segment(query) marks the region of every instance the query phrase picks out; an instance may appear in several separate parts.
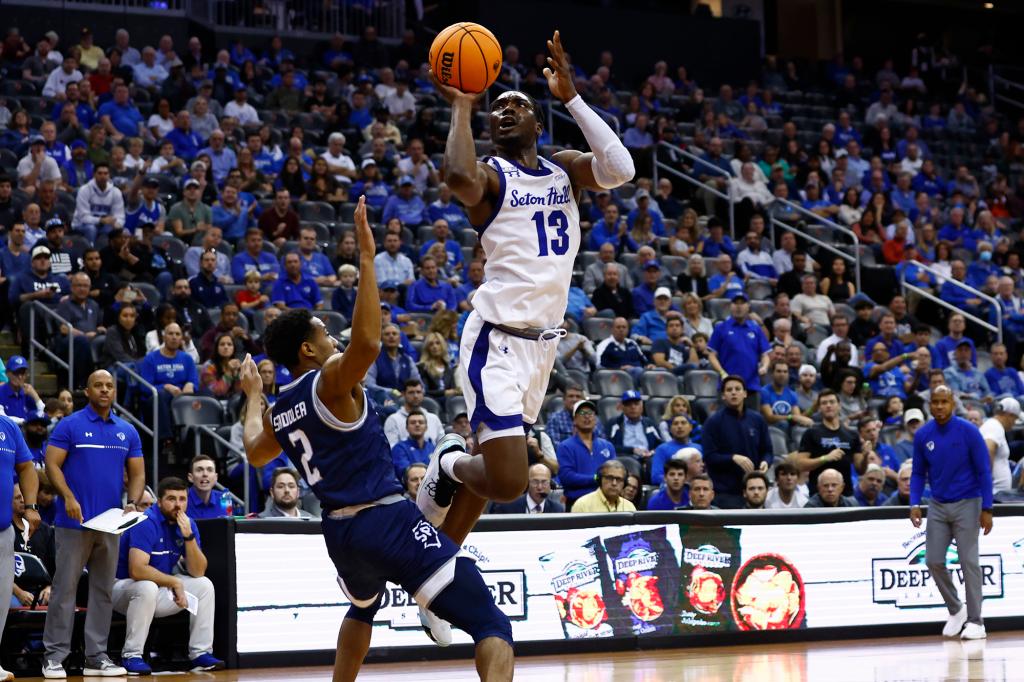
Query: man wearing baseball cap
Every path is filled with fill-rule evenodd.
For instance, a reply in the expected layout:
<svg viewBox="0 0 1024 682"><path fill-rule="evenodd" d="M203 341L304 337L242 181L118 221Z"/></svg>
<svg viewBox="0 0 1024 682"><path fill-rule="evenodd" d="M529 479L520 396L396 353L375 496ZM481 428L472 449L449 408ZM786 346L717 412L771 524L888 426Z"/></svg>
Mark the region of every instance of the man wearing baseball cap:
<svg viewBox="0 0 1024 682"><path fill-rule="evenodd" d="M657 288L654 293L654 308L642 314L638 322L633 329L633 335L641 344L648 344L667 338L667 321L673 309L671 289L663 286ZM675 309L676 316L681 316L681 312Z"/></svg>
<svg viewBox="0 0 1024 682"><path fill-rule="evenodd" d="M43 409L44 405L35 389L27 381L29 368L26 359L20 355L13 355L8 359L7 366L8 383L0 384L0 406L8 417L17 424L22 424L30 414Z"/></svg>
<svg viewBox="0 0 1024 682"><path fill-rule="evenodd" d="M36 245L31 252L31 264L29 270L13 280L10 287L9 300L12 306L16 310L23 351L27 354L31 316L30 313L31 305L24 304L38 302L50 308L55 308L61 296L69 291L69 282L65 277L52 274L51 269L51 251L46 245ZM36 317L37 323L37 337L42 337L47 326L39 313Z"/></svg>
<svg viewBox="0 0 1024 682"><path fill-rule="evenodd" d="M750 308L749 299L745 293L737 293L732 297L731 316L715 327L708 346L718 354L718 358L723 369L722 376L731 374L740 377L748 393L748 406L757 409L760 401L761 376L767 374L768 369L770 345L759 325L749 318Z"/></svg>
<svg viewBox="0 0 1024 682"><path fill-rule="evenodd" d="M916 432L926 421L924 413L921 409L916 408L912 408L905 411L903 415L903 424L904 428L899 440L892 447L898 458L905 463L913 457L913 439ZM899 479L897 475L897 486L899 483Z"/></svg>
<svg viewBox="0 0 1024 682"><path fill-rule="evenodd" d="M428 214L426 205L421 197L417 194L414 179L408 175L400 177L397 184L398 188L397 193L388 198L383 210L382 220L385 224L393 218L399 218L405 227L414 227L428 223Z"/></svg>
<svg viewBox="0 0 1024 682"><path fill-rule="evenodd" d="M1008 396L1001 399L996 403L994 416L986 420L982 425L980 429L992 462L992 480L994 493L1006 492L1012 490L1012 479L1009 458L1010 452L1006 434L1014 428L1021 414L1021 405L1017 398Z"/></svg>
<svg viewBox="0 0 1024 682"><path fill-rule="evenodd" d="M19 182L19 189L30 195L34 195L38 183L45 181L57 181L61 180L60 170L55 160L47 155L45 140L41 135L34 135L29 138L28 153L18 161L16 170Z"/></svg>
<svg viewBox="0 0 1024 682"><path fill-rule="evenodd" d="M659 284L661 277L661 267L657 259L648 259L643 264L643 281L632 290L634 312L639 315L654 309L655 292L659 289Z"/></svg>
<svg viewBox="0 0 1024 682"><path fill-rule="evenodd" d="M610 442L596 436L594 432L597 422L597 406L592 400L586 399L577 402L573 408L574 435L558 444L557 449L557 457L559 465L559 478L562 483L569 508L581 497L597 489L598 484L596 476L600 467L607 461L615 458L615 448Z"/></svg>
<svg viewBox="0 0 1024 682"><path fill-rule="evenodd" d="M632 473L639 476L642 468L642 463L650 459L655 449L663 443L655 422L644 414L644 405L641 393L636 390L627 390L622 394L619 407L620 416L609 424L609 439L615 448L618 457Z"/></svg>
<svg viewBox="0 0 1024 682"><path fill-rule="evenodd" d="M45 453L49 434L48 427L52 420L44 410L33 410L27 414L23 424L24 436L35 465L39 468L45 468Z"/></svg>

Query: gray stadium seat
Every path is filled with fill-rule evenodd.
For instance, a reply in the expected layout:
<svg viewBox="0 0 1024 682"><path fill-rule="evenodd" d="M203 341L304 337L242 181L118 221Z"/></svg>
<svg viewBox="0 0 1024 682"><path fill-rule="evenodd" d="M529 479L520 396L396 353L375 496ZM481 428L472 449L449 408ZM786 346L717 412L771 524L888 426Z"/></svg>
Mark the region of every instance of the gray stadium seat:
<svg viewBox="0 0 1024 682"><path fill-rule="evenodd" d="M676 376L670 372L662 370L646 371L641 375L640 382L640 389L642 393L652 398L657 397L666 398L670 398L678 394L678 382Z"/></svg>
<svg viewBox="0 0 1024 682"><path fill-rule="evenodd" d="M619 401L618 397L603 397L598 402L598 416L605 425L615 420L620 415L619 406Z"/></svg>
<svg viewBox="0 0 1024 682"><path fill-rule="evenodd" d="M693 395L699 398L706 397L716 397L720 394L719 387L719 376L714 370L690 370L684 376L683 385L685 394L689 395Z"/></svg>
<svg viewBox="0 0 1024 682"><path fill-rule="evenodd" d="M219 426L223 420L223 409L219 400L210 396L192 395L182 395L175 398L171 404L171 411L175 425L184 431L186 437L192 426L201 425L207 425L213 427Z"/></svg>
<svg viewBox="0 0 1024 682"><path fill-rule="evenodd" d="M713 320L723 320L727 319L730 313L730 307L731 303L729 299L721 298L710 299L708 303L708 310Z"/></svg>
<svg viewBox="0 0 1024 682"><path fill-rule="evenodd" d="M621 397L622 393L626 391L634 388L631 376L626 372L622 370L615 370L603 369L597 371L593 376L592 382L594 390L599 394L603 396L613 396L617 398Z"/></svg>
<svg viewBox="0 0 1024 682"><path fill-rule="evenodd" d="M788 445L786 435L779 429L770 427L768 430L774 454L776 458L783 457L788 454Z"/></svg>
<svg viewBox="0 0 1024 682"><path fill-rule="evenodd" d="M467 412L467 404L465 398L460 395L454 395L446 398L446 422L451 423L458 414L463 412Z"/></svg>
<svg viewBox="0 0 1024 682"><path fill-rule="evenodd" d="M657 424L660 424L662 415L666 406L670 399L665 397L651 397L645 403L645 415Z"/></svg>
<svg viewBox="0 0 1024 682"><path fill-rule="evenodd" d="M592 317L585 320L583 326L585 336L596 344L597 343L611 336L613 323L611 318Z"/></svg>

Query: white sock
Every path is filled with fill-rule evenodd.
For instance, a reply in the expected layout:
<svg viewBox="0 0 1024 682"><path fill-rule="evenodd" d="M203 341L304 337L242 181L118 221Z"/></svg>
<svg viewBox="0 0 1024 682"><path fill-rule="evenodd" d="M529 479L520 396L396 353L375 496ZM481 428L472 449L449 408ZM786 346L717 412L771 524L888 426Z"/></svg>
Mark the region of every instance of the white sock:
<svg viewBox="0 0 1024 682"><path fill-rule="evenodd" d="M463 458L467 458L471 456L467 452L455 450L444 453L440 458L439 465L443 472L459 484L463 482L455 473L455 464Z"/></svg>

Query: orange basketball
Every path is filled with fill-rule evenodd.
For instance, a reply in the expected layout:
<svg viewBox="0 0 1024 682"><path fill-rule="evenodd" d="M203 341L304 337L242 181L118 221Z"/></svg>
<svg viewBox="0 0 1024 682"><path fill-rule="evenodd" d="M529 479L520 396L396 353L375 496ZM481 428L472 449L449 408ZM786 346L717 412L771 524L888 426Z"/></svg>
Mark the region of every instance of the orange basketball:
<svg viewBox="0 0 1024 682"><path fill-rule="evenodd" d="M487 89L498 77L502 62L502 50L498 41L490 30L478 24L470 22L461 22L452 25L441 31L434 40L429 51L429 63L433 71L441 82L467 93L480 93Z"/></svg>

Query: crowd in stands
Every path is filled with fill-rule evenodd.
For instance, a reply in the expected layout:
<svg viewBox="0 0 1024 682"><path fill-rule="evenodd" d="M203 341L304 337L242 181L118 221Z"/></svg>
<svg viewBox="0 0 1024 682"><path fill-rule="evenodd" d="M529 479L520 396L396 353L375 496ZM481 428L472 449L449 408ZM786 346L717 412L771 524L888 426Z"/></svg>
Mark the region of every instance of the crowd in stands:
<svg viewBox="0 0 1024 682"><path fill-rule="evenodd" d="M584 193L583 238L547 405L528 438L531 486L519 504L496 505L494 512L589 510L906 504L912 434L927 418L929 390L943 382L957 391L959 411L978 423L1021 411L1024 319L1019 231L1024 210L1024 121L1007 120L942 57L915 54L899 74L891 61L872 74L859 58L834 61L819 71L766 59L760 80L707 93L686 71L660 61L641 83L621 79L610 51L591 72L575 65L578 91L619 126L639 169L634 181L616 190ZM250 352L258 359L269 405L291 376L262 355L261 333L283 308L315 309L332 333L344 339L359 282L352 202L365 194L378 243L375 271L386 316L380 356L364 383L383 416L399 477L414 494L435 441L448 429L472 437L457 373L460 333L486 269L475 231L442 179L441 158L450 114L429 83L423 46L410 31L398 46L384 46L370 27L357 42L336 38L301 60L277 36L263 48L243 39L214 55L195 37L180 47L167 35L155 47L135 44L124 29L109 46L95 46L88 28L69 46L51 31L29 43L12 28L0 54L6 77L0 101L0 209L3 316L27 351L33 304L47 307L65 321L36 313L34 335L75 366L63 385L77 390L94 367L112 368L126 404L147 420L154 409L144 382L157 387L157 435L170 459L182 424L176 406L198 395L218 401L217 425L239 445L239 359ZM25 359L10 357L0 400L8 415L29 422L41 402L24 380ZM527 63L508 45L499 84L548 100L541 54ZM485 110L472 119L479 153L490 151ZM892 283L858 291L857 266ZM998 492L1012 497L1020 486L1020 468L997 481ZM545 130L545 154L573 139ZM255 487L267 493L276 485L268 468ZM934 295L949 306L929 303L916 290ZM664 168L699 181L693 187Z"/></svg>

